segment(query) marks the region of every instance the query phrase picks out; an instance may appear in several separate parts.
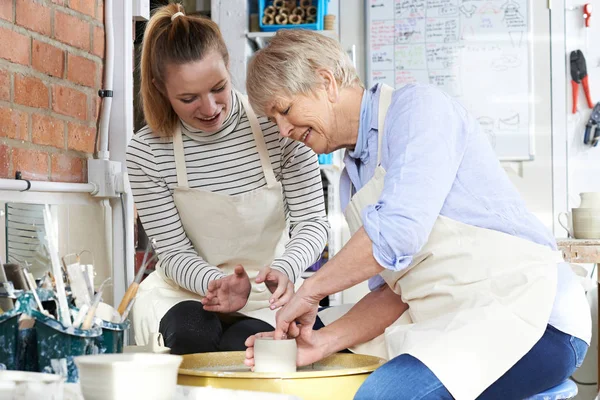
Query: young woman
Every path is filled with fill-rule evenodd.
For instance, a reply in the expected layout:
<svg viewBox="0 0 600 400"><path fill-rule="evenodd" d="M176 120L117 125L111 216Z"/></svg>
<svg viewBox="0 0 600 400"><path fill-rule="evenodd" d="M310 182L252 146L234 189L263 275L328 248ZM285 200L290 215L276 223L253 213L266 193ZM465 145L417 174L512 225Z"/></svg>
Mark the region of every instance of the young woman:
<svg viewBox="0 0 600 400"><path fill-rule="evenodd" d="M288 301L301 281L301 273L318 259L326 243L328 230L319 167L316 155L303 144L279 137L277 126L264 118L257 118L248 104L247 99L233 88L228 70L228 52L219 30L214 22L199 16L186 16L181 5L172 4L158 9L147 24L142 48L141 65L141 93L147 125L134 136L128 148L127 167L137 209L149 238L155 240L159 260L156 269L141 285L133 310L136 343L145 343L152 332L162 332L166 345L176 354L245 349L244 340L251 334L274 328L276 309Z"/></svg>

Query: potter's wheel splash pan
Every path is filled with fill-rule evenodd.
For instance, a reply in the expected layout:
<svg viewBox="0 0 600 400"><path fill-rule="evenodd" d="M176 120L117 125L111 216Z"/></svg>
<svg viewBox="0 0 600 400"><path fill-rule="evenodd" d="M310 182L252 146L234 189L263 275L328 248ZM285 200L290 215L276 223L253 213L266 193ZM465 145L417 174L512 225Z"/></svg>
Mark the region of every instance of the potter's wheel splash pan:
<svg viewBox="0 0 600 400"><path fill-rule="evenodd" d="M370 373L386 362L380 358L371 356L345 353L337 353L309 366L299 368L297 372L284 374L270 373L255 373L243 364L245 352L221 352L184 355L179 371L178 384L192 386L206 386L239 390L247 390L291 394L306 400L329 398L339 400L352 399L358 388Z"/></svg>

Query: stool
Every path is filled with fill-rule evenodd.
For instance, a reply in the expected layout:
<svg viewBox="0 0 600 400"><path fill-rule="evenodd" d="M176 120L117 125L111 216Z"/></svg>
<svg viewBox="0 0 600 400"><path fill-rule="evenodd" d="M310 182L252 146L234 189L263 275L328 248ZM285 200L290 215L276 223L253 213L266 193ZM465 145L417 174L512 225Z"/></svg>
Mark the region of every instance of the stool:
<svg viewBox="0 0 600 400"><path fill-rule="evenodd" d="M577 386L572 380L568 379L560 384L543 392L530 397L525 400L550 400L569 399L573 399L577 395L578 391Z"/></svg>

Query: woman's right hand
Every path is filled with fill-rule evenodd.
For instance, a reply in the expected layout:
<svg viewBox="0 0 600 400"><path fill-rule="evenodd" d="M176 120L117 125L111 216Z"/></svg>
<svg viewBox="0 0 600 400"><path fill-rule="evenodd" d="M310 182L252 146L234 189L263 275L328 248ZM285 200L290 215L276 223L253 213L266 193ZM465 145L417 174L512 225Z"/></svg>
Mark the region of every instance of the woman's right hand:
<svg viewBox="0 0 600 400"><path fill-rule="evenodd" d="M290 333L299 335L295 338L297 345L297 366L303 366L311 364L320 360L329 355L326 350L327 346L326 337L320 331L308 330L296 331L292 328ZM266 332L264 333L259 333L248 338L245 343L247 347L245 355L245 365L250 366L253 370L254 364L254 345L256 338L265 337L273 337L275 332Z"/></svg>

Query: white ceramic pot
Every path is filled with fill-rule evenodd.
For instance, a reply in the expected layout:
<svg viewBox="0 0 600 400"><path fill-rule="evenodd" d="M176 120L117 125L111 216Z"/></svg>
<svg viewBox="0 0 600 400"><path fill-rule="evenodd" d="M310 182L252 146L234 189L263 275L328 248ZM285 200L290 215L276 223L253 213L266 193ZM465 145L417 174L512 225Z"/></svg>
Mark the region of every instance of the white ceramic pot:
<svg viewBox="0 0 600 400"><path fill-rule="evenodd" d="M107 354L75 357L74 361L79 370L80 383L82 394L86 400L129 400L133 399L156 400L172 399L176 391L178 369L183 357L177 355L163 354L135 353L134 354Z"/></svg>
<svg viewBox="0 0 600 400"><path fill-rule="evenodd" d="M254 346L254 372L279 373L285 373L296 372L297 347L295 339L278 340L274 340L270 337L264 337L260 338L256 338Z"/></svg>
<svg viewBox="0 0 600 400"><path fill-rule="evenodd" d="M576 239L600 239L600 208L572 208L572 218L573 234Z"/></svg>
<svg viewBox="0 0 600 400"><path fill-rule="evenodd" d="M580 193L580 199L581 199L579 208L600 208L600 192L584 192Z"/></svg>
<svg viewBox="0 0 600 400"><path fill-rule="evenodd" d="M64 392L64 378L58 375L31 372L17 371L0 371L0 399L5 400L63 400Z"/></svg>

